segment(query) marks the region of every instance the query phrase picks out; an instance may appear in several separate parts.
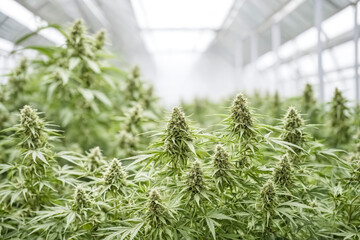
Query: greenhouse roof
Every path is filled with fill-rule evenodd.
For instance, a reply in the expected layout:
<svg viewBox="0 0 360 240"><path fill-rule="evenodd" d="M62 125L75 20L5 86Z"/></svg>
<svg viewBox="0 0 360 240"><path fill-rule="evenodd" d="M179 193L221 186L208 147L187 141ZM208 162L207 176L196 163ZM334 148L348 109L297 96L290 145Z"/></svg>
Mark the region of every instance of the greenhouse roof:
<svg viewBox="0 0 360 240"><path fill-rule="evenodd" d="M314 0L258 0L254 1L244 0L221 0L173 1L157 0L108 1L92 0L15 0L3 0L0 9L0 37L13 42L33 29L7 13L15 11L6 11L7 3L20 5L35 16L37 22L56 23L64 24L82 17L87 23L91 32L104 28L108 29L114 49L130 63L137 63L148 69L153 68L151 54L155 52L188 51L211 52L222 56L229 62L233 62L235 57L235 41L242 41L242 56L244 65L252 61L251 46L255 35L258 47L257 58L272 50L272 26L277 23L281 29L280 44L284 44L308 30L312 36L311 29L314 25ZM323 2L323 20L327 19L353 3L349 0L328 0ZM39 44L51 44L58 41L47 34L39 34L23 43L24 45Z"/></svg>

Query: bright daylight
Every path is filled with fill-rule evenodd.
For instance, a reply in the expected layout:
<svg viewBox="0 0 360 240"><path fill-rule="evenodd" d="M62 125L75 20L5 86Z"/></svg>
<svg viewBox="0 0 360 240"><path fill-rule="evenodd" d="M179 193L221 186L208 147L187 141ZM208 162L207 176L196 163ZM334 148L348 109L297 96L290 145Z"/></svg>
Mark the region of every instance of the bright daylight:
<svg viewBox="0 0 360 240"><path fill-rule="evenodd" d="M359 69L360 3L356 0L0 0L0 239L79 240L351 240L360 240L360 84Z"/></svg>

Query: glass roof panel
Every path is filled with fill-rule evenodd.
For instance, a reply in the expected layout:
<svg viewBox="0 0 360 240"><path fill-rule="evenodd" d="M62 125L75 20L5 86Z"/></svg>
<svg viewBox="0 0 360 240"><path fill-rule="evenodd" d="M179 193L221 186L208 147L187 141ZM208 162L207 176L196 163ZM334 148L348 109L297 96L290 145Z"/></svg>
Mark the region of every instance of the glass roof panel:
<svg viewBox="0 0 360 240"><path fill-rule="evenodd" d="M38 28L47 25L47 22L43 20L39 17L35 15L27 9L20 4L13 0L8 0L3 2L0 6L0 12L15 20L31 31L35 31ZM60 33L53 29L48 28L43 30L39 32L39 34L55 43L61 44L66 40ZM26 32L23 33L26 34Z"/></svg>
<svg viewBox="0 0 360 240"><path fill-rule="evenodd" d="M229 13L230 10L234 3L234 0L132 0L132 3L139 27L142 33L145 44L150 52L186 52L190 51L201 52L207 49L210 43L215 37L216 31L220 29Z"/></svg>
<svg viewBox="0 0 360 240"><path fill-rule="evenodd" d="M147 49L152 52L175 52L179 51L184 52L200 51L206 48L215 35L213 31L151 31L149 32L144 32L142 35L145 41Z"/></svg>
<svg viewBox="0 0 360 240"><path fill-rule="evenodd" d="M132 0L135 12L140 28L209 28L216 29L220 28L233 4L234 0Z"/></svg>
<svg viewBox="0 0 360 240"><path fill-rule="evenodd" d="M352 6L349 6L344 9L338 13L323 22L322 27L323 30L327 37L332 38L336 37L344 33L353 29L354 25L354 10Z"/></svg>

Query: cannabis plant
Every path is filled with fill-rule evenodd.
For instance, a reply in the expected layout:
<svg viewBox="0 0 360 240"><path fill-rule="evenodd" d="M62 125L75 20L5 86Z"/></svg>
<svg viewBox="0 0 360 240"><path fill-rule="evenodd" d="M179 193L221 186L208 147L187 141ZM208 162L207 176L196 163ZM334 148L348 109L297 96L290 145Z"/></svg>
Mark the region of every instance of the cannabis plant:
<svg viewBox="0 0 360 240"><path fill-rule="evenodd" d="M106 60L106 35L103 30L90 37L82 21L76 21L64 34L67 42L62 46L37 48L43 56L22 62L10 75L9 83L1 88L0 126L5 129L0 132L0 237L6 239L180 239L359 239L359 208L360 158L359 136L355 136L352 144L347 146L348 152L325 148L326 145L349 142L349 113L345 100L337 89L330 109L331 137L322 143L309 131L310 113L314 103L311 87L307 86L303 98L303 117L295 107L290 106L277 127L263 116L268 114L271 119L279 119L279 113L295 99L281 101L276 94L271 102L269 97L255 100L258 110L252 109L243 94L238 94L227 110L223 101L217 104L199 100L192 104L184 104L187 116L180 107L173 107L167 119L163 118L162 108L157 105L150 86L145 83L137 66L128 73L112 66ZM276 111L269 107L259 107L264 100L276 106ZM209 114L226 113L212 118Z"/></svg>
<svg viewBox="0 0 360 240"><path fill-rule="evenodd" d="M330 141L333 146L337 146L344 143L347 143L349 139L349 110L347 106L346 107L347 101L343 96L340 90L336 89L332 101L330 102L329 123L330 129L329 133L331 137L331 141Z"/></svg>
<svg viewBox="0 0 360 240"><path fill-rule="evenodd" d="M66 138L61 139L61 143L56 146L78 147L79 153L98 145L105 153L115 156L118 152L114 145L118 138L118 122L112 120L125 114L135 101L148 112L152 112L153 126L156 125L160 107L155 107L156 101L150 84L143 81L140 77L140 69L138 68L129 74L111 65L105 57L110 55L106 48L106 33L103 29L91 37L82 20L78 20L68 29L55 28L66 38L65 45L48 47L42 46L32 46L25 48L38 51L39 56L34 59L25 60L21 62L19 66L9 74L9 83L1 87L4 108L8 111L10 116L5 119L11 121L15 112L25 104L32 104L42 111L46 111L47 115L65 132ZM136 88L132 90L125 89L124 86L129 83L136 82ZM127 131L122 136L135 136L134 140L136 143L136 135ZM19 45L26 38L30 37L35 33L31 33L18 41ZM130 93L136 95L136 99L126 97ZM132 75L131 80L126 77ZM141 145L135 148L145 147ZM5 123L6 126L12 123Z"/></svg>

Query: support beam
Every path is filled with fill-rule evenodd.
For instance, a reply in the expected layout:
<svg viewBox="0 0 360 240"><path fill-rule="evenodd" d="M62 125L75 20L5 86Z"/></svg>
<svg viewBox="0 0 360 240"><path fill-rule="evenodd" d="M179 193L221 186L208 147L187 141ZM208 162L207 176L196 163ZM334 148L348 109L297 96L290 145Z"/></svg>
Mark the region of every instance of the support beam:
<svg viewBox="0 0 360 240"><path fill-rule="evenodd" d="M250 39L251 43L250 42L251 46L251 60L252 64L255 64L258 57L258 37L255 33L253 34L252 34Z"/></svg>
<svg viewBox="0 0 360 240"><path fill-rule="evenodd" d="M258 35L254 33L252 33L250 39L250 47L251 53L250 51L251 57L251 66L250 70L252 77L251 82L259 81L258 80L258 66L257 62L258 56ZM248 83L246 81L246 88L248 87Z"/></svg>
<svg viewBox="0 0 360 240"><path fill-rule="evenodd" d="M271 36L272 50L275 55L276 60L275 67L275 72L276 76L275 83L275 87L277 91L281 92L282 89L278 89L281 87L281 84L279 84L280 80L280 63L279 50L281 43L281 32L279 23L274 23L271 27Z"/></svg>
<svg viewBox="0 0 360 240"><path fill-rule="evenodd" d="M357 20L358 16L358 8L357 3L358 5L357 1L354 5L354 47L355 49L354 54L355 54L354 58L354 62L355 80L355 97L356 103L359 103L360 99L359 72L358 67L359 69L358 53L358 49L359 31L359 25Z"/></svg>
<svg viewBox="0 0 360 240"><path fill-rule="evenodd" d="M318 74L318 84L319 96L319 100L322 104L325 101L324 88L323 70L322 57L323 45L321 37L322 29L322 1L324 0L315 0L314 16L316 29L317 29L317 54Z"/></svg>
<svg viewBox="0 0 360 240"><path fill-rule="evenodd" d="M241 84L240 85L241 80L241 76L243 72L243 39L241 38L239 39L235 38L235 57L234 61L235 77L235 88L237 89L239 88Z"/></svg>

